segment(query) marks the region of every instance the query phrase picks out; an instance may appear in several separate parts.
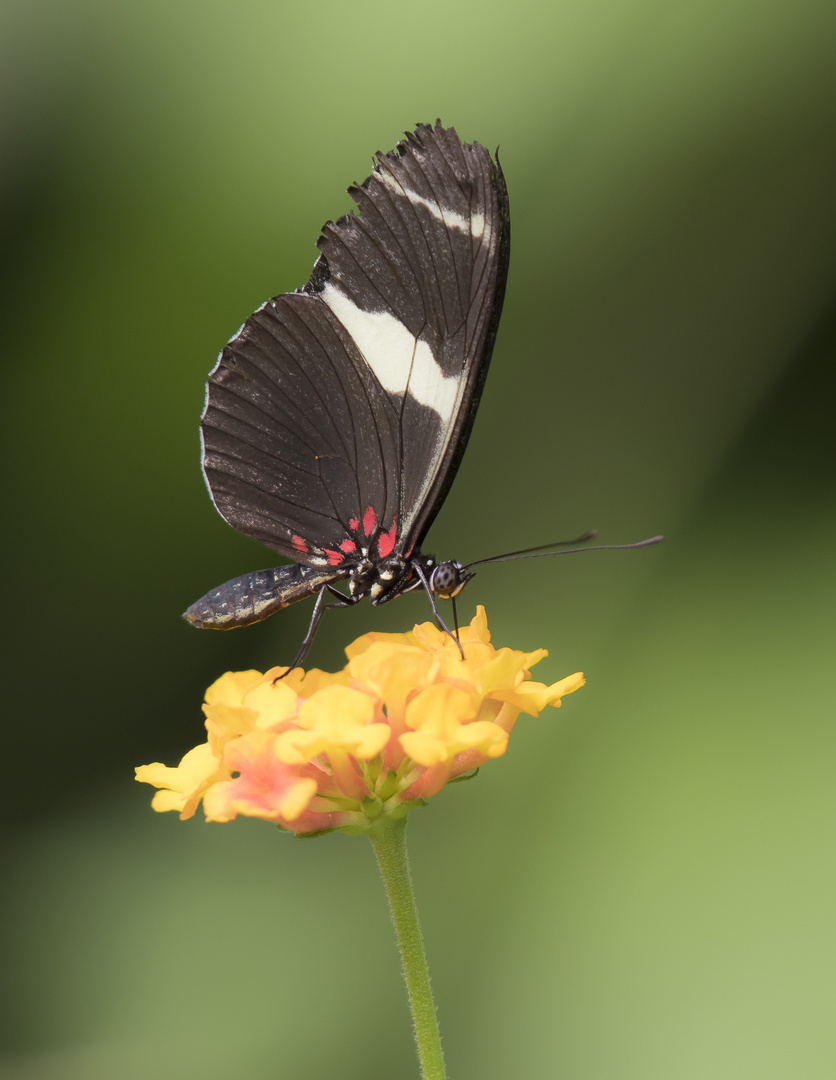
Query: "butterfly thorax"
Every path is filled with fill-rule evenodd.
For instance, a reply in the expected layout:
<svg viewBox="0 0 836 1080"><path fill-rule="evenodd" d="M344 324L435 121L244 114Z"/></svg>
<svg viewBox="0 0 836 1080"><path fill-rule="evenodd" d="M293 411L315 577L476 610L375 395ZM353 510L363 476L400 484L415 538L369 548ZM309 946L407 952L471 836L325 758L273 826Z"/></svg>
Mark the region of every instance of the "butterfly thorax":
<svg viewBox="0 0 836 1080"><path fill-rule="evenodd" d="M367 558L360 559L351 569L348 576L348 588L352 599L358 599L368 596L374 605L379 605L405 593L421 586L422 582L419 574L416 570L416 563L424 573L425 579L429 579L437 563L433 557L415 553L410 557L392 556L384 560L373 561Z"/></svg>
<svg viewBox="0 0 836 1080"><path fill-rule="evenodd" d="M434 556L415 552L408 558L393 556L378 563L364 557L350 571L348 577L349 591L353 600L369 596L373 604L378 605L422 586L439 596L448 599L457 596L473 576L459 561L450 560L439 563Z"/></svg>

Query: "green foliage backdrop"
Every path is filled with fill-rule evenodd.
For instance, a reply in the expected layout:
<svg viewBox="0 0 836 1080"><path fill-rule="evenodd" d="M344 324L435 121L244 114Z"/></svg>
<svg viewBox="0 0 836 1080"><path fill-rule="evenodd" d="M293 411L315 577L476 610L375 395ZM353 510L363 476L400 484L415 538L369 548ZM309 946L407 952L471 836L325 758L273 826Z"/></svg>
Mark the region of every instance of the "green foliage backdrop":
<svg viewBox="0 0 836 1080"><path fill-rule="evenodd" d="M834 1066L834 716L831 676L836 608L833 399L836 352L836 7L826 0L602 0L345 4L11 1L0 14L0 191L3 221L5 700L3 1079L412 1077L416 1067L384 902L368 844L340 836L298 844L257 821L217 827L152 814L132 765L177 758L200 738L201 692L221 671L288 660L309 616L293 609L248 632L199 635L178 614L209 586L271 560L217 517L199 479L197 429L205 377L219 348L258 302L307 280L320 225L350 207L344 191L404 129L436 117L501 153L513 210L512 273L491 375L463 468L429 539L436 554L468 560L597 528L608 543L665 532L664 546L648 551L486 567L462 597L464 614L485 603L496 643L551 650L538 679L586 670L589 685L553 715L520 722L507 758L443 794L410 822L413 861L451 1076L459 1080L770 1080L831 1078ZM343 645L367 629L403 630L429 614L420 596L332 615L316 644L314 663L338 667Z"/></svg>

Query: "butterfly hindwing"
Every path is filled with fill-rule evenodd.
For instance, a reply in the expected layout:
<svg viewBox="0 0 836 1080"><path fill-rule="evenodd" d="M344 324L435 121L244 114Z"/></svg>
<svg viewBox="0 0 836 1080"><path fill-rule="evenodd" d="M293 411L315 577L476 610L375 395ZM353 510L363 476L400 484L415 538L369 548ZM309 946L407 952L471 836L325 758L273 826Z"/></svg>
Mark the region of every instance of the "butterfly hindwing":
<svg viewBox="0 0 836 1080"><path fill-rule="evenodd" d="M350 522L358 517L358 507L374 506L377 521L391 521L398 511L399 490L389 477L399 453L395 409L382 394L346 330L317 298L301 293L280 296L257 311L225 348L209 382L202 427L204 473L214 501L225 518L240 531L303 563L318 559L315 550L337 550L351 533Z"/></svg>

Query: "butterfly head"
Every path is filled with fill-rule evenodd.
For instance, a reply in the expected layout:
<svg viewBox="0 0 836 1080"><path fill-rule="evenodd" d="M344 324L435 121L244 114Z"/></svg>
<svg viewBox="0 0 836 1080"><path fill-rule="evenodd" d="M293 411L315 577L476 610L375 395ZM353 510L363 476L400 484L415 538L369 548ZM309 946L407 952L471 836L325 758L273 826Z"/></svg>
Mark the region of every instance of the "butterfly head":
<svg viewBox="0 0 836 1080"><path fill-rule="evenodd" d="M467 572L467 568L457 561L446 561L435 567L429 577L430 588L438 595L445 598L453 598L459 594L474 574Z"/></svg>

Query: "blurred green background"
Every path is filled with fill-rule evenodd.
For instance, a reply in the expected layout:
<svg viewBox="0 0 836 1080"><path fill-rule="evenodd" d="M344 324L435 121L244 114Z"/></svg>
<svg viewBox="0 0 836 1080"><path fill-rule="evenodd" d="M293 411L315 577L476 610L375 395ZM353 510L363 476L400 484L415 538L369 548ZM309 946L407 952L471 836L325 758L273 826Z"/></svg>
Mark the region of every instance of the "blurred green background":
<svg viewBox="0 0 836 1080"><path fill-rule="evenodd" d="M307 281L321 223L349 209L345 186L368 175L372 151L391 149L404 129L438 117L491 148L499 144L512 202L513 242L508 294L490 378L464 464L427 547L464 561L597 528L606 543L667 534L656 549L485 567L461 599L463 617L485 603L496 643L551 650L535 675L548 681L583 668L589 685L558 712L520 721L507 756L411 818L411 853L452 1080L772 1080L836 1075L833 644L836 627L834 368L836 357L836 7L831 0L712 0L698 4L625 0L339 4L35 1L4 4L0 18L4 385L5 742L3 1079L410 1077L417 1075L395 950L369 844L340 836L300 844L255 821L212 827L150 812L150 789L132 783L134 764L176 760L201 738L201 693L221 671L287 661L309 618L308 604L236 634L195 633L178 614L209 587L272 561L265 550L233 532L213 510L199 474L197 429L205 377L221 345L261 300ZM332 613L315 644L313 663L336 668L345 643L369 629L402 630L429 616L425 599L414 595L388 607Z"/></svg>

